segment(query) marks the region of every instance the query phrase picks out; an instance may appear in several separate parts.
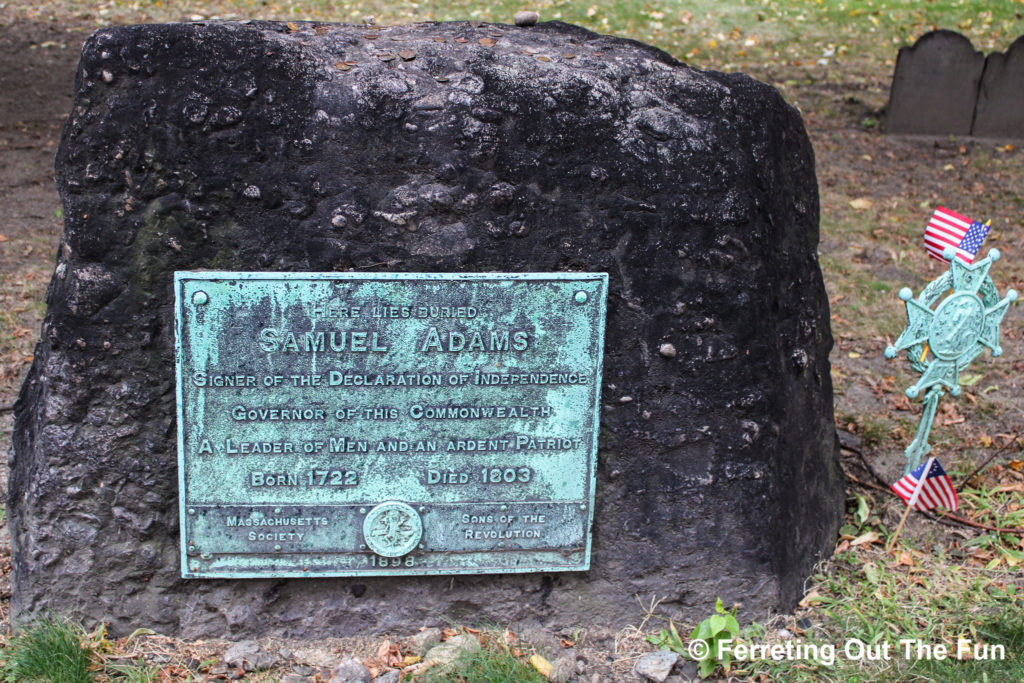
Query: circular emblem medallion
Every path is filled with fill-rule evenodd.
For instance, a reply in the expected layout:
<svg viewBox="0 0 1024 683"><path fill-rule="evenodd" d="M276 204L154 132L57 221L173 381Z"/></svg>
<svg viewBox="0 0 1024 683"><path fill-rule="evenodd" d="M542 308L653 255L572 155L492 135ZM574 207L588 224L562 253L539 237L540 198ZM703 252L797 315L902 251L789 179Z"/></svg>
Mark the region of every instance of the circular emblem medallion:
<svg viewBox="0 0 1024 683"><path fill-rule="evenodd" d="M364 519L363 534L367 547L377 554L386 557L400 557L415 549L421 540L423 528L420 516L411 506L401 502L389 501L380 504L371 509Z"/></svg>
<svg viewBox="0 0 1024 683"><path fill-rule="evenodd" d="M971 293L959 293L950 297L943 302L936 311L929 330L929 342L933 353L938 357L945 360L955 359L968 350L984 332L983 325L985 318L984 306L978 297Z"/></svg>

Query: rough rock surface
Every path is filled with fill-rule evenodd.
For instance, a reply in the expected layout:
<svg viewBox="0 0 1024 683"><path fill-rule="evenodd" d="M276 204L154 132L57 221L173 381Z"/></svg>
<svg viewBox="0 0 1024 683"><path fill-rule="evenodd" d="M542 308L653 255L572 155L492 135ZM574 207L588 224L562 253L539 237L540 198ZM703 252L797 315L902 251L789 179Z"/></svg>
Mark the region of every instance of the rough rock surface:
<svg viewBox="0 0 1024 683"><path fill-rule="evenodd" d="M59 150L57 168L66 224L33 368L17 402L9 508L14 558L13 610L21 618L48 609L108 624L120 636L140 625L188 637L309 636L406 629L448 618L539 621L550 628L637 623L642 615L635 594L665 596L660 612L676 618L702 616L711 597L743 602L748 617L792 606L814 561L831 550L843 500L832 421L827 301L816 259L818 205L812 150L798 115L773 89L743 76L693 71L656 49L553 22L527 28L455 23L377 29L314 24L197 24L110 28L88 39L77 74L75 104ZM592 569L582 574L292 580L183 580L179 577L172 293L172 270L206 269L297 271L602 271L610 280Z"/></svg>
<svg viewBox="0 0 1024 683"><path fill-rule="evenodd" d="M887 133L909 134L970 135L972 128L979 84L985 64L984 54L974 49L969 39L955 31L937 30L926 33L913 45L899 50L891 88L885 127Z"/></svg>

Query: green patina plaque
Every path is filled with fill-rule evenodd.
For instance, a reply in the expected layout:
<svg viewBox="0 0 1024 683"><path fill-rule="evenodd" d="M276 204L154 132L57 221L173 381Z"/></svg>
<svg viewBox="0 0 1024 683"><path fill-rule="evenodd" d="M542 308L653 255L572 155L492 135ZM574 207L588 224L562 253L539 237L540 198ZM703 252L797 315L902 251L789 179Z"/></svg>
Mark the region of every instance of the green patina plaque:
<svg viewBox="0 0 1024 683"><path fill-rule="evenodd" d="M589 567L607 281L606 274L399 274L180 272L175 274L179 472L182 576L200 578L483 573L584 570Z"/></svg>

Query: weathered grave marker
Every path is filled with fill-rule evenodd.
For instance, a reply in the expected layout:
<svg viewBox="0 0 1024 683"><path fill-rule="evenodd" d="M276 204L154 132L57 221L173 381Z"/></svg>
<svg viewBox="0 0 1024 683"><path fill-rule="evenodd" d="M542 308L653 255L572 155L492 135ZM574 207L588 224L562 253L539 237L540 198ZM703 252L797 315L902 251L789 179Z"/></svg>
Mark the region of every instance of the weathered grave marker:
<svg viewBox="0 0 1024 683"><path fill-rule="evenodd" d="M128 634L140 625L169 635L238 637L268 633L304 637L409 630L440 615L475 620L540 620L549 628L620 627L640 621L639 596L657 595L667 617L699 616L712 596L743 602L748 616L793 606L816 559L831 553L844 499L835 443L828 353L831 345L826 296L815 254L819 227L814 157L799 115L775 90L741 75L694 71L661 51L558 23L522 27L442 23L378 28L262 22L105 28L87 40L76 79L76 100L57 156L66 230L48 295L48 311L34 363L16 407L9 509L13 545L13 610L18 619L47 610L108 622L111 634ZM598 363L602 364L596 469L582 471L594 442L573 447L572 492L552 493L547 501L588 500L560 530L568 535L566 564L582 567L579 523L592 519L590 570L470 575L299 578L182 579L182 554L194 543L199 558L217 534L188 526L188 502L241 503L227 476L218 492L209 472L204 499L186 500L184 530L179 515L174 328L175 272L547 273L554 281L570 273L607 273L607 318L603 359L592 349L578 363L595 368L578 398L594 401ZM369 514L379 504L421 502L382 489L342 525L345 544L372 537L375 520L399 526L416 518L400 505ZM269 351L231 355L237 368L196 369L236 377L236 387L206 387L213 400L249 389L237 387L237 375L264 379ZM289 507L309 506L284 492L261 492L253 507L279 502L289 533L300 533ZM307 443L303 420L294 430L275 427L267 455L278 468L273 443ZM524 324L552 325L558 317L541 312L532 324L526 310L533 294L518 295L505 312L523 314ZM424 539L436 531L430 505L420 514ZM540 406L528 394L502 391L501 400ZM261 542L272 558L278 552L292 556L289 542ZM192 290L184 307L220 305ZM590 439L592 403L575 418ZM298 394L279 410L315 409ZM405 551L401 542L379 546L374 558ZM206 424L204 417L180 423L183 430ZM348 504L351 491L323 494ZM373 348L372 328L358 346ZM265 341L289 344L287 333Z"/></svg>
<svg viewBox="0 0 1024 683"><path fill-rule="evenodd" d="M1024 138L1024 36L1016 39L1004 53L995 52L987 56L983 75L980 84L976 111L972 134L981 137L1020 139Z"/></svg>
<svg viewBox="0 0 1024 683"><path fill-rule="evenodd" d="M900 48L892 82L885 129L887 133L927 135L967 135L986 138L1017 139L1024 138L1024 38L1018 38L1005 53L993 52L986 56L974 50L969 39L950 30L935 30L922 35L914 45Z"/></svg>
<svg viewBox="0 0 1024 683"><path fill-rule="evenodd" d="M936 30L925 34L912 45L899 50L891 88L885 128L887 133L970 135L978 94L978 87L985 64L984 54L974 49L969 39L958 33L947 30Z"/></svg>

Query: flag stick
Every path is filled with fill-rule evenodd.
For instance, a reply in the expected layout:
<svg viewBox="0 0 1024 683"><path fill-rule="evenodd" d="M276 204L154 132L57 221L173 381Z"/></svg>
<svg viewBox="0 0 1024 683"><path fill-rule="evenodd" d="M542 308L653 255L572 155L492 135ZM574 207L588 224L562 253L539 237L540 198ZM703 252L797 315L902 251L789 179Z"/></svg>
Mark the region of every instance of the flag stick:
<svg viewBox="0 0 1024 683"><path fill-rule="evenodd" d="M934 457L929 457L923 470L922 475L917 483L913 492L909 500L899 523L893 535L887 544L886 551L891 552L899 535L900 534L909 515L910 510L915 506L928 474L930 472Z"/></svg>
<svg viewBox="0 0 1024 683"><path fill-rule="evenodd" d="M900 533L909 515L909 513L913 506L909 503L905 509L895 532L887 544L886 549L887 552L891 552Z"/></svg>

